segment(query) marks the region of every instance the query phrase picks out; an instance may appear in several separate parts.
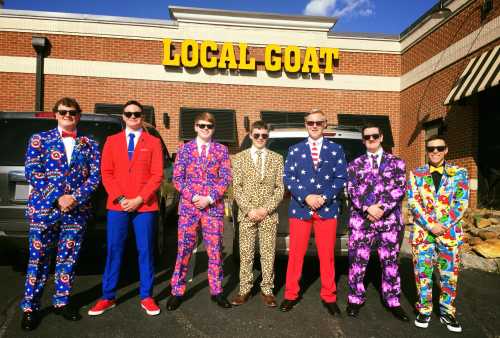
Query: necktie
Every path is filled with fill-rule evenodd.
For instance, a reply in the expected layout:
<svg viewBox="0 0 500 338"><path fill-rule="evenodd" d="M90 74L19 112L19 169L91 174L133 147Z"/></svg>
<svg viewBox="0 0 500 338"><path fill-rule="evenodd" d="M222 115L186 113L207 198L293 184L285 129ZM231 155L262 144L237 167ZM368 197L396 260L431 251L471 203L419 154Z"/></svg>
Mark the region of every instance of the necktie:
<svg viewBox="0 0 500 338"><path fill-rule="evenodd" d="M318 168L317 167L319 160L319 151L316 142L312 142L311 153L312 158L313 162L314 168Z"/></svg>
<svg viewBox="0 0 500 338"><path fill-rule="evenodd" d="M260 178L262 174L262 152L263 151L260 150L256 151L257 158L256 165L258 172Z"/></svg>
<svg viewBox="0 0 500 338"><path fill-rule="evenodd" d="M134 133L130 133L129 135L128 152L128 156L129 160L132 160L134 151L134 141L135 135Z"/></svg>
<svg viewBox="0 0 500 338"><path fill-rule="evenodd" d="M444 166L435 167L431 165L430 168L430 173L436 172L442 175L444 171Z"/></svg>
<svg viewBox="0 0 500 338"><path fill-rule="evenodd" d="M205 162L207 155L207 145L205 144L204 143L201 147L201 156L202 162Z"/></svg>
<svg viewBox="0 0 500 338"><path fill-rule="evenodd" d="M62 131L62 138L70 137L74 139L76 138L76 131L70 132Z"/></svg>
<svg viewBox="0 0 500 338"><path fill-rule="evenodd" d="M372 168L374 169L378 169L378 156L374 154L370 155L372 159Z"/></svg>

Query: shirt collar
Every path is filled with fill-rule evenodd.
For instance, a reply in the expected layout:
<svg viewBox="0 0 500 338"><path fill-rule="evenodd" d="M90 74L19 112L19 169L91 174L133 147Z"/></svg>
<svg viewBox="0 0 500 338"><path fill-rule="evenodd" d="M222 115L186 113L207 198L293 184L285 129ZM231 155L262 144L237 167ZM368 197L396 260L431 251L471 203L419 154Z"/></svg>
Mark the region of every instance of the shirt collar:
<svg viewBox="0 0 500 338"><path fill-rule="evenodd" d="M314 141L318 146L322 145L323 141L323 135L322 137L318 138L320 139L314 140L310 137L308 137L308 144L311 145Z"/></svg>
<svg viewBox="0 0 500 338"><path fill-rule="evenodd" d="M263 151L262 152L262 154L265 154L267 149L266 148L260 149L256 148L253 144L250 149L251 154L253 155L259 150Z"/></svg>
<svg viewBox="0 0 500 338"><path fill-rule="evenodd" d="M132 133L137 137L141 135L142 131L142 128L140 128L137 130L133 130L127 127L126 126L126 130L125 130L127 137Z"/></svg>
<svg viewBox="0 0 500 338"><path fill-rule="evenodd" d="M62 131L63 131L61 127L59 126L57 126L57 128L60 136L61 134L62 136ZM77 130L76 128L74 131L78 136Z"/></svg>
<svg viewBox="0 0 500 338"><path fill-rule="evenodd" d="M370 158L370 156L375 155L378 157L376 158L381 158L381 157L383 153L383 148L381 147L374 153L372 153L367 151L367 154Z"/></svg>
<svg viewBox="0 0 500 338"><path fill-rule="evenodd" d="M207 145L208 148L209 146L211 142L212 141L207 142L198 137L196 137L196 143L198 147L201 147L203 145Z"/></svg>

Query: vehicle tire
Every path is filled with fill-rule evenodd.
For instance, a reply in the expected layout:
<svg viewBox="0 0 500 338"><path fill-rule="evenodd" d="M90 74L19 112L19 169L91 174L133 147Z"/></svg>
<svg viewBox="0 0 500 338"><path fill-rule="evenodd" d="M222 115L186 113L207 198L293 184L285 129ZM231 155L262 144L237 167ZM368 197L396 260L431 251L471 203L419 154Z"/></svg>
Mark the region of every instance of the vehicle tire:
<svg viewBox="0 0 500 338"><path fill-rule="evenodd" d="M159 202L159 208L157 225L156 230L156 235L155 256L156 260L160 260L165 253L167 244L166 237L166 224L167 218L165 212L165 202L162 198Z"/></svg>
<svg viewBox="0 0 500 338"><path fill-rule="evenodd" d="M232 213L233 235L233 240L232 255L233 263L236 269L239 270L240 262L240 255L239 234L238 209L236 202L233 202L232 209Z"/></svg>

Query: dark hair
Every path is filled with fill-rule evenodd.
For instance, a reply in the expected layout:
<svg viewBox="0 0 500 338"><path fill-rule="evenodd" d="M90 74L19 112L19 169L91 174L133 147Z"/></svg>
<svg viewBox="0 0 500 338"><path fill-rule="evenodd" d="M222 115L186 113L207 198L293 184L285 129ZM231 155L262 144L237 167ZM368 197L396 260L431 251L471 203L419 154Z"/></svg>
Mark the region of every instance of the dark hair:
<svg viewBox="0 0 500 338"><path fill-rule="evenodd" d="M251 126L250 131L253 131L255 129L262 129L269 130L269 128L267 124L263 121L262 120L258 120L258 121L253 122Z"/></svg>
<svg viewBox="0 0 500 338"><path fill-rule="evenodd" d="M194 121L195 125L198 121L208 121L215 125L215 118L213 114L209 112L199 112L195 117Z"/></svg>
<svg viewBox="0 0 500 338"><path fill-rule="evenodd" d="M76 100L76 99L68 97L64 97L60 99L54 104L52 111L55 113L58 111L59 105L63 105L68 107L75 108L75 110L79 113L81 113L81 109L80 106Z"/></svg>
<svg viewBox="0 0 500 338"><path fill-rule="evenodd" d="M130 105L135 105L139 107L141 111L142 112L143 112L143 108L142 104L135 100L130 100L126 102L123 107L123 111L124 111L126 110L124 109Z"/></svg>
<svg viewBox="0 0 500 338"><path fill-rule="evenodd" d="M383 132L379 125L376 124L371 122L368 122L363 125L361 130L362 136L364 135L364 131L367 129L372 128L377 128L379 132L380 135L383 135Z"/></svg>
<svg viewBox="0 0 500 338"><path fill-rule="evenodd" d="M427 146L429 142L436 140L442 140L445 144L445 146L447 146L447 142L444 136L440 135L433 135L426 139L425 144Z"/></svg>

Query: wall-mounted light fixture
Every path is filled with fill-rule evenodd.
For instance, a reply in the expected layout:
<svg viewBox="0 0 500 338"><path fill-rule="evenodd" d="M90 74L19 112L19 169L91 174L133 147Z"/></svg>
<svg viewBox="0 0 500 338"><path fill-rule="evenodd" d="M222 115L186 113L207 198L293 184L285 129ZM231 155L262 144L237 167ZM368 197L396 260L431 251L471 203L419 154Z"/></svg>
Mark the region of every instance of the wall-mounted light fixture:
<svg viewBox="0 0 500 338"><path fill-rule="evenodd" d="M50 41L46 37L40 36L32 36L32 45L35 50L37 54L36 65L36 81L35 104L35 111L43 111L44 109L44 58L50 54Z"/></svg>
<svg viewBox="0 0 500 338"><path fill-rule="evenodd" d="M481 20L484 20L488 14L493 8L493 1L491 0L484 0L481 9Z"/></svg>
<svg viewBox="0 0 500 338"><path fill-rule="evenodd" d="M170 127L170 118L167 112L164 112L163 115L163 123L165 127L165 128L169 129Z"/></svg>
<svg viewBox="0 0 500 338"><path fill-rule="evenodd" d="M434 18L436 18L440 19L445 18L451 15L452 13L452 11L448 8L444 6L444 0L440 0L439 7L437 7L432 11L431 16Z"/></svg>
<svg viewBox="0 0 500 338"><path fill-rule="evenodd" d="M250 121L248 116L245 116L244 119L244 127L246 132L249 132L250 130Z"/></svg>

